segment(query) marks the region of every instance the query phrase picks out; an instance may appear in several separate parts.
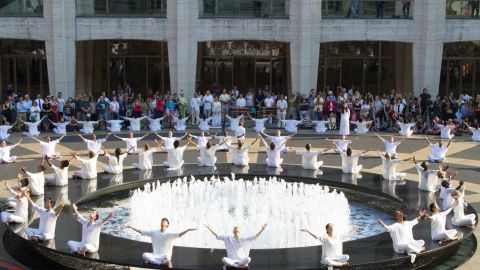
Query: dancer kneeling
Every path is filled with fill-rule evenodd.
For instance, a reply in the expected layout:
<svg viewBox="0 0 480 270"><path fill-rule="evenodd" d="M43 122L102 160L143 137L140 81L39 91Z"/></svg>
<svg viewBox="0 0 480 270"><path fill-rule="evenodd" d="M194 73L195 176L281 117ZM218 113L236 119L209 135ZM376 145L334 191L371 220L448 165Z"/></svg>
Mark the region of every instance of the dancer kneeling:
<svg viewBox="0 0 480 270"><path fill-rule="evenodd" d="M224 242L227 252L227 257L223 257L222 260L225 266L224 269L228 267L239 268L247 268L249 263L251 262L251 258L249 257L249 253L252 242L257 239L266 228L268 224L264 224L261 229L256 235L249 237L240 237L240 232L239 227L233 227L233 236L219 235L214 232L208 225L204 225L216 238L216 239Z"/></svg>
<svg viewBox="0 0 480 270"><path fill-rule="evenodd" d="M408 253L411 257L411 262L414 263L416 256L415 254L421 252L425 250L425 244L424 240L416 240L413 238L413 234L412 230L415 225L417 225L419 220L426 214L426 210L421 210L416 218L410 221L404 221L404 215L400 210L396 210L394 216L397 222L391 225L387 225L381 220L377 218L377 222L385 228L387 232L389 232L393 242L393 246L395 251L399 253Z"/></svg>
<svg viewBox="0 0 480 270"><path fill-rule="evenodd" d="M90 151L88 154L89 159L85 159L78 157L76 153L72 153L72 156L81 162L82 166L81 170L77 171L74 172L73 178L86 179L92 179L97 177L97 169L96 165L99 153L99 152L93 153L95 152Z"/></svg>
<svg viewBox="0 0 480 270"><path fill-rule="evenodd" d="M191 141L190 137L189 139L190 143L197 147L200 151L200 155L197 159L199 166L214 167L215 169L215 164L217 160L215 154L218 149L219 146L225 143L225 141L221 142L222 143L215 145L211 146L213 145L208 140L205 145L206 146L201 146Z"/></svg>
<svg viewBox="0 0 480 270"><path fill-rule="evenodd" d="M453 208L454 215L452 218L452 224L456 226L472 226L475 224L476 218L475 214L471 214L465 215L465 204L463 199L459 191L455 190L450 194L453 198L455 201Z"/></svg>
<svg viewBox="0 0 480 270"><path fill-rule="evenodd" d="M109 165L108 166L104 166L103 169L105 173L114 174L119 174L123 172L123 162L126 157L128 153L129 152L123 153L122 153L120 148L116 148L115 151L115 156L110 155L102 146L102 149L104 152L109 161ZM128 150L133 150L133 146Z"/></svg>
<svg viewBox="0 0 480 270"><path fill-rule="evenodd" d="M277 148L274 142L271 142L269 146L266 142L263 138L264 137L260 137L262 142L264 146L268 157L267 156L266 163L268 167L270 167L279 168L284 160L281 158L281 154L288 152L288 147L285 147Z"/></svg>
<svg viewBox="0 0 480 270"><path fill-rule="evenodd" d="M346 151L342 151L337 144L337 149L341 155L342 161L342 169L343 173L360 173L361 170L363 166L362 165L358 165L358 161L359 157L364 156L362 155L368 152L368 150L364 151L358 154L352 154L352 150L349 146Z"/></svg>
<svg viewBox="0 0 480 270"><path fill-rule="evenodd" d="M326 225L326 229L327 235L325 236L317 236L308 230L304 229L300 230L309 234L322 243L322 258L321 263L330 266L336 266L349 267L348 259L349 261L349 255L343 254L343 237L333 234L333 224L330 223Z"/></svg>
<svg viewBox="0 0 480 270"><path fill-rule="evenodd" d="M49 157L46 160L47 164L53 169L54 173L53 175L49 175L45 176L45 182L47 186L66 186L68 183L68 170L70 163L70 162L73 158L73 157L69 160L65 160L61 161L61 163L60 167L58 167L52 164Z"/></svg>
<svg viewBox="0 0 480 270"><path fill-rule="evenodd" d="M296 154L302 156L302 167L305 169L314 170L318 169L323 165L323 161L317 161L317 157L318 155L322 155L327 151L330 149L326 149L323 151L311 151L311 145L306 143L305 148L307 150L301 151L297 151Z"/></svg>
<svg viewBox="0 0 480 270"><path fill-rule="evenodd" d="M235 146L233 145L229 145L229 148L232 152L232 162L234 165L243 166L248 166L249 160L248 151L250 147L256 143L259 138L260 135L257 135L256 139L250 144L245 144L241 141L239 140Z"/></svg>
<svg viewBox="0 0 480 270"><path fill-rule="evenodd" d="M443 142L440 140L437 145L433 144L429 141L427 137L425 137L425 138L431 149L431 153L427 156L431 162L444 162L446 159L446 154L451 143L452 139L449 140L447 145L443 147Z"/></svg>
<svg viewBox="0 0 480 270"><path fill-rule="evenodd" d="M158 149L156 148L152 148L147 144L144 145L144 151L139 153L138 155L139 159L138 163L132 163L132 166L137 169L142 170L151 170L153 165L153 153L157 151L160 147L160 142L157 140L155 140L157 144Z"/></svg>
<svg viewBox="0 0 480 270"><path fill-rule="evenodd" d="M378 152L378 153L382 160L383 168L383 178L390 181L395 180L401 180L405 177L406 173L397 173L396 170L397 165L401 163L402 162L411 160L413 157L406 159L400 160L402 159L397 159L391 156L387 153Z"/></svg>
<svg viewBox="0 0 480 270"><path fill-rule="evenodd" d="M167 160L168 161L164 162L164 165L169 167L168 170L174 170L181 169L184 163L184 159L183 158L184 152L189 143L189 140L184 146L180 146L180 142L178 140L173 142L173 148L166 148L161 146L159 147L167 152Z"/></svg>
<svg viewBox="0 0 480 270"><path fill-rule="evenodd" d="M452 211L452 207L442 212L440 208L437 203L431 203L430 206L430 211L434 214L432 215L426 214L426 217L431 220L431 234L432 240L437 241L445 242L458 239L457 234L457 230L453 229L448 230L445 228L446 220L447 215Z"/></svg>
<svg viewBox="0 0 480 270"><path fill-rule="evenodd" d="M67 244L71 252L73 252L85 256L86 253L94 253L98 251L99 247L100 236L101 228L114 214L113 212L108 215L104 220L98 221L99 216L98 212L93 210L89 212L88 220L79 214L76 204L72 204L73 214L78 222L82 224L82 240L81 242L69 240Z"/></svg>
<svg viewBox="0 0 480 270"><path fill-rule="evenodd" d="M158 265L170 265L171 261L173 246L173 241L191 231L197 230L197 228L188 229L180 233L173 233L167 232L169 225L169 220L166 218L162 218L161 222L161 226L160 230L143 230L137 229L127 224L125 228L129 228L135 231L144 236L150 236L153 248L153 252L145 252L141 255L146 264L147 263Z"/></svg>
<svg viewBox="0 0 480 270"><path fill-rule="evenodd" d="M27 198L32 208L40 214L39 228L37 229L28 227L24 230L29 240L39 241L38 240L44 241L52 239L55 237L55 232L56 222L58 217L61 213L64 207L64 203L62 201L57 212L54 211L55 202L49 197L46 204L46 208L40 207L34 203L27 194Z"/></svg>

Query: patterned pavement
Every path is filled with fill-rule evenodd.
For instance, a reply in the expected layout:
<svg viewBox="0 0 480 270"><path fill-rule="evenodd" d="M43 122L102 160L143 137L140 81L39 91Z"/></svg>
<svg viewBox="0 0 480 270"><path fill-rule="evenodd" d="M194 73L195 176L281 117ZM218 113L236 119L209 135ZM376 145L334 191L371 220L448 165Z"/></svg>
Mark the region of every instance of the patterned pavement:
<svg viewBox="0 0 480 270"><path fill-rule="evenodd" d="M466 184L466 193L465 200L478 210L480 210L480 144L471 141L470 136L454 137L454 139L447 154L447 162L451 168L459 172L458 179L464 180ZM20 167L24 166L33 172L41 159L41 149L39 144L32 139L23 137L23 141L19 146L12 150L12 155L17 155L17 163L0 165L0 179L7 180L13 186ZM371 133L363 136L350 136L352 150L373 150L360 159L359 164L363 164L363 171L381 174L382 170L381 161L376 151L383 150L383 143ZM322 135L317 135L311 130L299 130L298 134L286 145L301 150L306 143L311 143L313 148L332 148L331 142L325 140L325 138L338 138L337 132L332 132ZM424 137L414 136L404 140L397 150L399 157L403 159L415 155L418 161L426 160L430 150ZM63 156L76 151L81 154L86 154L86 144L82 142L80 138L74 134L68 134L56 148ZM263 146L258 142L250 151L250 163L265 163L266 154ZM325 155L319 158L324 161L324 166L336 168L340 168L341 160L339 155L330 151ZM406 179L416 181L418 177L413 162L409 161L399 165L398 170L407 173ZM125 147L123 142L111 136L104 146L111 154L116 147ZM475 269L480 262L480 252L477 251L476 255L458 269ZM189 147L184 157L186 163L195 163L199 153L194 147ZM283 158L285 163L294 164L300 164L302 158L289 151ZM16 265L15 261L0 247L0 262ZM217 155L218 162L231 162L231 154L220 151ZM124 162L124 168L131 168L131 163L137 161L137 155L129 155ZM159 164L166 160L166 154L160 152L154 155L154 164ZM143 141L139 142L139 148L146 142L153 146L155 137L152 133ZM9 144L17 142L22 136L15 132L7 141ZM106 157L100 157L97 165L100 173L102 168L108 161ZM70 167L70 176L74 170L80 169L78 161L73 161ZM9 193L0 185L0 200L8 197ZM249 128L247 142L251 142L256 134ZM477 226L475 233L476 237L480 240L480 230ZM97 132L97 138L103 138L106 132ZM199 133L198 129L187 130L195 135ZM274 135L275 129L268 129L266 133ZM127 138L127 131L116 135ZM439 136L429 137L430 140L439 139ZM159 132L164 136L168 130L163 130ZM50 134L52 139L60 137L54 134ZM45 173L53 173L49 167ZM393 134L380 134L385 137ZM140 136L146 132L135 135ZM217 132L213 130L209 133Z"/></svg>

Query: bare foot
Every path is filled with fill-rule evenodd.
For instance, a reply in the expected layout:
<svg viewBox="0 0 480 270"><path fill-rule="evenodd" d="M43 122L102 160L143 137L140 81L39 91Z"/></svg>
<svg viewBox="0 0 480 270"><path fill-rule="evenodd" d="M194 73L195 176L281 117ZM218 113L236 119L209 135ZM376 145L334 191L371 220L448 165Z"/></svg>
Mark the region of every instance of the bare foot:
<svg viewBox="0 0 480 270"><path fill-rule="evenodd" d="M425 246L423 246L420 251L421 252L425 251L426 247L425 249Z"/></svg>
<svg viewBox="0 0 480 270"><path fill-rule="evenodd" d="M36 236L32 236L31 239L33 241L38 242L39 238Z"/></svg>
<svg viewBox="0 0 480 270"><path fill-rule="evenodd" d="M349 266L349 262L345 262L342 266L342 268L348 268Z"/></svg>

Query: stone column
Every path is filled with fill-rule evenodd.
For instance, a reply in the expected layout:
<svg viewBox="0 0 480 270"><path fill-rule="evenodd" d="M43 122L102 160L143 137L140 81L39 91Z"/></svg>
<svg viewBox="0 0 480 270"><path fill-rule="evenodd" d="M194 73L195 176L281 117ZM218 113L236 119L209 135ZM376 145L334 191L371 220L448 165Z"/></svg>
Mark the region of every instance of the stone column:
<svg viewBox="0 0 480 270"><path fill-rule="evenodd" d="M75 0L44 0L44 16L48 29L44 29L49 33L48 38L45 42L50 93L52 96L59 92L63 92L65 97L75 97L75 68L76 58L75 49L76 29L75 25L76 9Z"/></svg>
<svg viewBox="0 0 480 270"><path fill-rule="evenodd" d="M446 1L418 0L414 2L414 18L420 33L419 38L413 45L413 91L415 95L419 95L424 87L429 89L429 93L433 96L438 95L443 49L443 42L445 29Z"/></svg>

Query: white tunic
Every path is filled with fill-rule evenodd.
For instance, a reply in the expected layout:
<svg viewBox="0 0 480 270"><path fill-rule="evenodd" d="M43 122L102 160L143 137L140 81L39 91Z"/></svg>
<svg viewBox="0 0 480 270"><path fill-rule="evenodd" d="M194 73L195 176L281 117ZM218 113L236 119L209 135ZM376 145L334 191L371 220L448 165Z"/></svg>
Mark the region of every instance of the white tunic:
<svg viewBox="0 0 480 270"><path fill-rule="evenodd" d="M212 126L213 128L217 128L221 127L221 119L222 121L221 112L221 103L219 102L213 102L212 107Z"/></svg>
<svg viewBox="0 0 480 270"><path fill-rule="evenodd" d="M139 158L138 164L136 164L138 166L135 166L135 163L133 164L131 164L138 169L143 170L148 170L152 169L153 163L153 153L158 150L156 148L152 148L146 151L140 152L138 156Z"/></svg>
<svg viewBox="0 0 480 270"><path fill-rule="evenodd" d="M475 224L475 222L476 218L474 214L471 214L465 215L465 211L464 207L465 204L463 199L459 198L457 203L455 204L453 209L454 215L452 218L452 224L456 226L471 226Z"/></svg>
<svg viewBox="0 0 480 270"><path fill-rule="evenodd" d="M21 218L14 221L16 222L21 223L28 221L28 208L29 204L28 199L24 196L22 197L20 197L19 202L17 199L16 201L14 213L12 215ZM3 213L5 212L2 212L2 216L3 218Z"/></svg>
<svg viewBox="0 0 480 270"><path fill-rule="evenodd" d="M432 240L438 241L446 239L450 239L450 240L454 239L455 235L457 234L457 230L453 229L449 230L446 230L446 218L448 214L452 211L452 208L449 208L448 210L434 214L431 217L431 234Z"/></svg>
<svg viewBox="0 0 480 270"><path fill-rule="evenodd" d="M61 141L57 140L59 139L48 142L40 142L41 147L42 151L42 155L43 157L47 156L50 157L58 156L61 154L55 151L55 149L56 145Z"/></svg>
<svg viewBox="0 0 480 270"><path fill-rule="evenodd" d="M111 125L110 126L106 128L111 132L120 132L122 127L123 126L121 126L124 121L122 120L108 120L107 123Z"/></svg>
<svg viewBox="0 0 480 270"><path fill-rule="evenodd" d="M424 168L417 164L416 163L416 167L419 178L418 189L431 192L435 192L437 188L438 184L438 175L437 177L438 170L429 170L425 171Z"/></svg>
<svg viewBox="0 0 480 270"><path fill-rule="evenodd" d="M164 148L167 149L173 149L174 147L174 142L178 140L182 140L181 139L180 137L161 137L161 138L164 142Z"/></svg>
<svg viewBox="0 0 480 270"><path fill-rule="evenodd" d="M350 110L345 111L347 112L341 113L341 117L339 133L341 135L350 135Z"/></svg>
<svg viewBox="0 0 480 270"><path fill-rule="evenodd" d="M216 240L220 240L224 242L226 250L227 250L227 256L229 259L236 260L241 260L245 258L249 257L249 253L252 243L257 238L254 236L245 238L241 238L237 240L233 237L229 236L219 235Z"/></svg>
<svg viewBox="0 0 480 270"><path fill-rule="evenodd" d="M323 161L317 161L317 158L319 154L323 154L323 152L321 151L313 151L303 150L305 151L297 152L297 155L301 155L302 157L302 167L305 169L315 170L319 168L319 167L323 165Z"/></svg>
<svg viewBox="0 0 480 270"><path fill-rule="evenodd" d="M383 152L380 156L382 160L383 168L383 175L384 179L389 180L400 180L406 175L403 173L398 173L396 172L396 168L402 161L403 160L395 159L386 159L384 155L384 153Z"/></svg>
<svg viewBox="0 0 480 270"><path fill-rule="evenodd" d="M214 167L217 160L215 154L217 150L217 146L212 146L208 149L207 150L206 146L201 147L199 146L200 155L199 160L199 165L201 166Z"/></svg>
<svg viewBox="0 0 480 270"><path fill-rule="evenodd" d="M130 126L127 128L131 131L135 132L139 132L141 128L141 121L147 118L147 116L142 116L144 117L134 118L130 118L124 117L124 119L129 121L130 122Z"/></svg>
<svg viewBox="0 0 480 270"><path fill-rule="evenodd" d="M471 127L468 128L471 130L472 134L472 139L473 141L480 142L480 129Z"/></svg>
<svg viewBox="0 0 480 270"><path fill-rule="evenodd" d="M158 118L154 119L149 117L147 118L149 121L149 129L154 132L160 131L161 129L161 122L165 117Z"/></svg>
<svg viewBox="0 0 480 270"><path fill-rule="evenodd" d="M8 125L0 125L0 139L3 140L4 140L10 137L10 133L7 132L12 128L12 127Z"/></svg>
<svg viewBox="0 0 480 270"><path fill-rule="evenodd" d="M398 141L394 142L388 141L382 138L382 142L384 143L385 147L385 152L392 156L396 156L397 155L396 150L399 144L400 146L401 142L402 141Z"/></svg>
<svg viewBox="0 0 480 270"><path fill-rule="evenodd" d="M93 252L97 251L99 247L100 236L102 225L103 227L103 222L102 222L98 220L92 223L91 223L81 215L79 215L75 218L82 224L82 238L81 243L84 245L91 245L93 246L95 250L91 252Z"/></svg>
<svg viewBox="0 0 480 270"><path fill-rule="evenodd" d="M236 118L233 118L228 115L225 115L226 117L230 122L230 130L232 131L236 131L236 130L239 125L240 121L243 119L243 115L240 116Z"/></svg>
<svg viewBox="0 0 480 270"><path fill-rule="evenodd" d="M236 139L242 141L242 143L245 139L246 131L244 127L242 126L237 126L235 130L235 135Z"/></svg>
<svg viewBox="0 0 480 270"><path fill-rule="evenodd" d="M298 129L297 126L298 125L302 123L302 121L295 120L289 119L291 120L282 120L282 124L283 124L286 131L289 132L293 132L291 133L297 132Z"/></svg>
<svg viewBox="0 0 480 270"><path fill-rule="evenodd" d="M412 135L413 133L412 127L416 124L414 123L410 123L406 124L398 122L398 124L400 128L399 134L402 136L408 137Z"/></svg>
<svg viewBox="0 0 480 270"><path fill-rule="evenodd" d="M252 119L255 123L255 125L254 130L258 133L263 132L265 129L265 123L271 118L252 118Z"/></svg>
<svg viewBox="0 0 480 270"><path fill-rule="evenodd" d="M361 155L362 157L362 154L352 154L351 156L347 156L346 152L341 151L340 152L342 159L342 169L343 173L359 173L362 168L362 165L358 165L358 160Z"/></svg>
<svg viewBox="0 0 480 270"><path fill-rule="evenodd" d="M64 186L68 184L68 171L69 167L68 166L63 168L63 169L54 165L51 166L54 172L53 176L54 182L54 186Z"/></svg>
<svg viewBox="0 0 480 270"><path fill-rule="evenodd" d="M440 135L442 139L450 139L454 137L455 135L450 133L453 128L455 128L455 126L451 125L443 126L445 125L437 124L440 129L441 133L441 135Z"/></svg>
<svg viewBox="0 0 480 270"><path fill-rule="evenodd" d="M86 144L87 142L87 147L88 151L92 151L92 152L96 153L100 151L102 146L102 143L106 141L106 139L97 139L96 141L85 139Z"/></svg>
<svg viewBox="0 0 480 270"><path fill-rule="evenodd" d="M179 233L173 233L163 232L163 233L159 230L149 230L151 231L142 230L141 235L145 236L149 236L151 239L153 250L153 256L160 256L165 255L167 258L167 260L171 260L172 253L173 247L173 241L179 237Z"/></svg>
<svg viewBox="0 0 480 270"><path fill-rule="evenodd" d="M234 165L247 166L249 162L249 160L248 151L251 146L250 144L245 145L245 144L239 149L237 145L230 145L229 147L232 151L232 162Z"/></svg>
<svg viewBox="0 0 480 270"><path fill-rule="evenodd" d="M328 121L321 120L323 121L313 121L313 124L315 124L315 129L316 133L325 133L327 131L327 127Z"/></svg>
<svg viewBox="0 0 480 270"><path fill-rule="evenodd" d="M356 121L352 121L351 123L356 125L356 127L354 131L358 134L364 134L368 133L370 124L371 124L371 121L361 121L363 122Z"/></svg>
<svg viewBox="0 0 480 270"><path fill-rule="evenodd" d="M441 147L437 144L430 144L431 149L431 153L428 156L429 160L433 162L438 161L445 161L446 159L446 157L445 156L448 150L448 147L444 146Z"/></svg>
<svg viewBox="0 0 480 270"><path fill-rule="evenodd" d="M11 148L12 150L15 146L16 145L12 145L10 146L0 147L0 161L5 162L9 162L16 159L16 158L10 156Z"/></svg>
<svg viewBox="0 0 480 270"><path fill-rule="evenodd" d="M337 146L339 150L345 152L347 150L348 146L352 141L350 140L335 139L333 140L332 140Z"/></svg>
<svg viewBox="0 0 480 270"><path fill-rule="evenodd" d="M451 197L451 193L455 191L457 189L452 187L448 188L444 188L442 185L441 190L439 196L443 201L442 202L442 210L446 210L449 208L453 207L454 201L453 197Z"/></svg>
<svg viewBox="0 0 480 270"><path fill-rule="evenodd" d="M44 173L43 171L41 172L34 173L28 172L26 172L27 176L30 178L29 187L32 195L42 195L44 194L44 190L45 180Z"/></svg>
<svg viewBox="0 0 480 270"><path fill-rule="evenodd" d="M187 121L189 117L187 117L180 119L176 117L173 117L174 127L177 131L185 131L186 127L186 121Z"/></svg>
<svg viewBox="0 0 480 270"><path fill-rule="evenodd" d="M268 139L275 144L275 147L279 149L282 148L286 147L285 146L286 141L289 139L289 136L267 136L267 140Z"/></svg>
<svg viewBox="0 0 480 270"><path fill-rule="evenodd" d="M97 169L96 165L98 156L98 152L91 158L85 159L78 157L77 158L82 164L81 173L82 171L82 176L86 179L92 179L97 177Z"/></svg>
<svg viewBox="0 0 480 270"><path fill-rule="evenodd" d="M343 246L342 237L335 235L331 236L322 236L318 237L318 239L322 244L322 258L321 262L328 265L328 259L333 259L338 258L344 255L343 252Z"/></svg>
<svg viewBox="0 0 480 270"><path fill-rule="evenodd" d="M280 167L281 163L282 165L283 160L281 157L281 153L287 151L283 150L287 148L276 148L273 150L270 149L269 145L265 144L265 148L267 155L266 163L268 167Z"/></svg>
<svg viewBox="0 0 480 270"><path fill-rule="evenodd" d="M415 219L411 221L405 221L402 223L395 223L386 227L387 231L389 232L393 242L393 246L395 251L399 253L410 252L417 253L421 252L421 248L424 246L425 242L422 240L414 240L412 230L415 225L418 224L418 220Z"/></svg>
<svg viewBox="0 0 480 270"><path fill-rule="evenodd" d="M228 150L229 145L231 145L234 138L235 137L229 136L215 136L215 139L218 139L217 151L220 150ZM225 142L225 143L222 142L226 141ZM221 144L222 143L224 144Z"/></svg>
<svg viewBox="0 0 480 270"><path fill-rule="evenodd" d="M104 167L104 168L107 172L115 174L119 174L123 172L123 162L127 155L127 153L120 154L118 158L114 155L113 156L107 153L106 154L106 155L109 161L109 165Z"/></svg>
<svg viewBox="0 0 480 270"><path fill-rule="evenodd" d="M174 170L179 169L183 166L184 163L183 156L187 146L186 145L184 146L175 148L167 149L166 150L168 154L167 155L167 159L168 165L170 170Z"/></svg>
<svg viewBox="0 0 480 270"><path fill-rule="evenodd" d="M56 226L57 216L53 209L49 211L46 210L46 209L35 204L32 204L33 209L39 213L40 214L39 227L38 229L40 233L40 236L43 236L41 240L46 240L53 239L55 236L55 230Z"/></svg>
<svg viewBox="0 0 480 270"><path fill-rule="evenodd" d="M199 119L200 123L199 126L198 126L201 131L208 131L210 128L209 122L214 118L210 117L206 119L201 119L201 118Z"/></svg>
<svg viewBox="0 0 480 270"><path fill-rule="evenodd" d="M69 122L60 122L56 123L51 123L56 127L52 130L57 134L62 135L65 135L67 131L66 132L66 127L71 123Z"/></svg>
<svg viewBox="0 0 480 270"><path fill-rule="evenodd" d="M200 136L196 136L192 135L193 138L197 140L197 144L199 148L202 147L206 147L207 142L209 141L210 137Z"/></svg>
<svg viewBox="0 0 480 270"><path fill-rule="evenodd" d="M82 125L82 128L80 130L82 133L87 134L92 134L94 130L94 124L98 124L100 122L98 121L76 121Z"/></svg>
<svg viewBox="0 0 480 270"><path fill-rule="evenodd" d="M31 122L24 122L25 125L28 126L28 133L23 133L30 137L39 136L40 134L40 132L38 130L38 126L41 122L42 121L38 121L33 123Z"/></svg>

